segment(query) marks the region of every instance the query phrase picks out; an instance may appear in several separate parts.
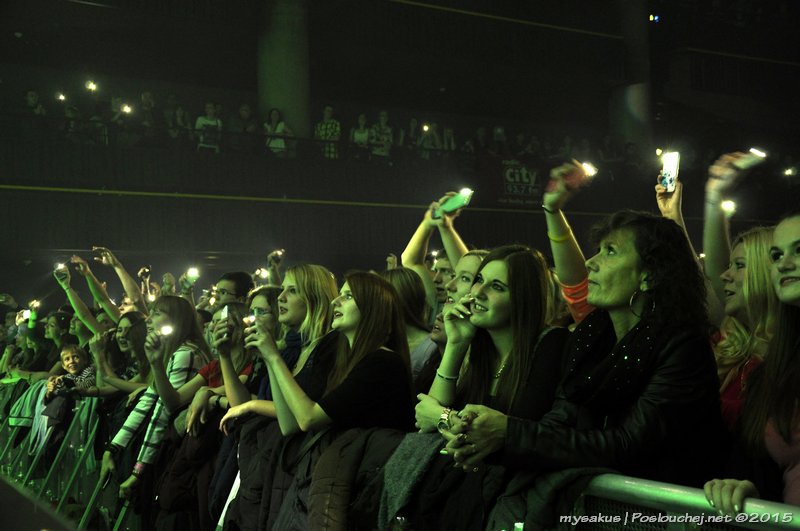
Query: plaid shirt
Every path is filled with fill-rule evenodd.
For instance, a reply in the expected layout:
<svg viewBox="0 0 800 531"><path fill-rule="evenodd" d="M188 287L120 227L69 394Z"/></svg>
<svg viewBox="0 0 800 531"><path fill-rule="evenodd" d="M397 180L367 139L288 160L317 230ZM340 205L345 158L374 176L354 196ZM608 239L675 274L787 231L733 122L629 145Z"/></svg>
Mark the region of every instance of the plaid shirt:
<svg viewBox="0 0 800 531"><path fill-rule="evenodd" d="M380 123L375 123L370 130L370 143L376 144L372 152L373 154L381 156L389 156L391 147L393 142L393 132L391 127L387 125L382 127Z"/></svg>
<svg viewBox="0 0 800 531"><path fill-rule="evenodd" d="M341 131L340 123L334 119L318 122L315 128L315 139L331 141L325 143L322 147L322 153L327 158L335 159L338 158L338 147L337 143L340 137Z"/></svg>

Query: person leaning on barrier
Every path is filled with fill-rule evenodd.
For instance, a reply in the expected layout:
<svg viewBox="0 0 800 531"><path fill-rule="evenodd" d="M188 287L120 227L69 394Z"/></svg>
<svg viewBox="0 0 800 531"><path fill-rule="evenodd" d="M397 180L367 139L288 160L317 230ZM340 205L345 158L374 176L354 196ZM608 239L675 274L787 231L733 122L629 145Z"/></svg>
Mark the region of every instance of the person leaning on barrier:
<svg viewBox="0 0 800 531"><path fill-rule="evenodd" d="M612 215L595 228L593 236L599 244L599 252L585 263L588 271L588 303L596 308L578 325L566 347L567 367L551 411L538 421L518 419L481 405L468 405L457 413L465 424L463 436L454 437L447 446L457 464L468 471L479 465L486 454L501 451L505 463L529 471L574 467L610 467L628 475L675 483L700 486L704 474L717 469L722 456L722 429L715 364L708 339L703 278L681 229L674 222L645 213L623 211Z"/></svg>

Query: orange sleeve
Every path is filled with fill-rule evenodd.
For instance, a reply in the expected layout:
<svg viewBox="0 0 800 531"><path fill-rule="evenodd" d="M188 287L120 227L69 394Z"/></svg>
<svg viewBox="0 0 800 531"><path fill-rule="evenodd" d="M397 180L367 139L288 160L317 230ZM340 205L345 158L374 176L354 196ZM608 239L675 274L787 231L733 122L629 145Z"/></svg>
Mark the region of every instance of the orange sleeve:
<svg viewBox="0 0 800 531"><path fill-rule="evenodd" d="M596 308L587 302L588 292L588 277L575 286L570 286L559 283L563 299L567 304L569 311L577 325L589 314Z"/></svg>

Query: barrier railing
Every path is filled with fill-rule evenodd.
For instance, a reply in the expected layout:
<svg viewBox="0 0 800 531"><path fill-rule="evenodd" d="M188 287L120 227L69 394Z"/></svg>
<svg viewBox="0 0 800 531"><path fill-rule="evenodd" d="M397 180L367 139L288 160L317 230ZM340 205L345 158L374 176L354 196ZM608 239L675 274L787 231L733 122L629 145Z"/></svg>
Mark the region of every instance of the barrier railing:
<svg viewBox="0 0 800 531"><path fill-rule="evenodd" d="M599 476L592 481L574 507L571 515L562 517L562 525L578 526L582 529L617 529L625 527L641 530L724 529L774 529L779 530L800 529L800 510L796 507L749 497L744 504L742 513L735 515L721 515L709 505L702 490L671 484L618 475L607 474Z"/></svg>

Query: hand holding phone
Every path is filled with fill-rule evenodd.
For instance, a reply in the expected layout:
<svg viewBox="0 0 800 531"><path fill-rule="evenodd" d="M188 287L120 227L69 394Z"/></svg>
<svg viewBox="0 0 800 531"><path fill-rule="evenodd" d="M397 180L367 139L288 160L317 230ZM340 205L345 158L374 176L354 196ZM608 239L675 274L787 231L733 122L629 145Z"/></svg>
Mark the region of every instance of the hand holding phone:
<svg viewBox="0 0 800 531"><path fill-rule="evenodd" d="M433 219L440 219L444 215L453 213L460 209L465 207L469 204L474 193L473 189L463 188L459 193L450 197L440 204L440 206L432 214Z"/></svg>
<svg viewBox="0 0 800 531"><path fill-rule="evenodd" d="M680 155L678 152L667 152L662 155L662 169L659 176L660 184L665 188L666 192L671 193L675 191L676 183L679 171Z"/></svg>

